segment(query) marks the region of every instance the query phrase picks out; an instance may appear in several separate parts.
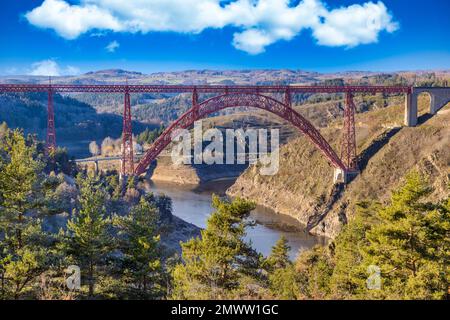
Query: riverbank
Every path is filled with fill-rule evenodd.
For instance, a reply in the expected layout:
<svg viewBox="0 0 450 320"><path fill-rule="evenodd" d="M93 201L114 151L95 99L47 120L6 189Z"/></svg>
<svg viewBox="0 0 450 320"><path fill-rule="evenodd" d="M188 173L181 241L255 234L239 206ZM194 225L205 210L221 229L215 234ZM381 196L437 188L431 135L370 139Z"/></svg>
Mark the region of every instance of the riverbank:
<svg viewBox="0 0 450 320"><path fill-rule="evenodd" d="M297 256L299 252L310 248L318 244L327 244L327 238L314 236L305 231L305 227L293 218L288 216L277 214L265 208L259 206L251 214L250 218L257 223L254 228L248 228L248 233L246 239L251 242L253 247L262 254L266 256L270 253L272 247L281 236L285 236L291 247L290 256L293 260ZM173 215L200 228L205 228L207 219L213 211L211 203L211 197L213 193L220 195L225 196L226 190L234 183L235 179L221 179L203 183L199 185L183 185L158 181L146 181L146 191L158 194L162 193L168 196L172 199L173 207Z"/></svg>
<svg viewBox="0 0 450 320"><path fill-rule="evenodd" d="M413 170L426 177L432 188L427 200L432 202L446 199L449 193L450 161L450 150L449 145L450 129L448 125L450 119L449 106L417 127L401 127L402 104L356 115L356 137L360 174L345 186L336 186L333 182L334 169L319 150L304 135L280 147L280 161L278 175L270 176L261 175L255 167L251 167L241 175L227 193L231 196L237 196L253 200L280 213L287 214L305 224L311 233L331 238L335 238L360 208L359 204L363 202L389 201L392 192L401 185L405 176ZM322 136L337 150L340 142L341 129L337 125L321 129ZM423 100L419 100L419 107L424 110Z"/></svg>
<svg viewBox="0 0 450 320"><path fill-rule="evenodd" d="M222 164L208 165L204 164L180 165L175 165L168 154L165 154L157 159L156 165L151 167L147 176L153 181L176 184L180 185L197 186L209 182L224 179L233 179L235 180L247 169L248 165L240 165L236 164L232 165Z"/></svg>

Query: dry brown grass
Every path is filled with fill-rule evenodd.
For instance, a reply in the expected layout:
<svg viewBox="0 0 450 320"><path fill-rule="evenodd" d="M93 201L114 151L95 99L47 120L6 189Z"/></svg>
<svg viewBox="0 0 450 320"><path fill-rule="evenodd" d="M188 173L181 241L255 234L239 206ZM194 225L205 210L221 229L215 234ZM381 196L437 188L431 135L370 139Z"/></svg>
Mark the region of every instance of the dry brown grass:
<svg viewBox="0 0 450 320"><path fill-rule="evenodd" d="M398 186L405 174L412 170L416 170L426 175L434 189L429 199L436 200L448 196L448 188L450 173L450 108L448 104L439 114L415 128L402 128L373 155L360 175L347 186L341 197L328 212L324 212L324 204L330 200L333 170L318 150L305 137L299 137L281 148L279 173L274 176L260 176L256 170L251 168L244 173L230 190L230 194L250 198L279 212L293 216L305 224L312 215L325 214L327 218L313 231L333 237L340 231L341 221L352 217L356 203L363 200L387 200L393 188ZM362 152L371 146L373 141L393 128L401 126L403 122L403 104L394 106L357 115L357 136L358 152ZM340 141L340 119L325 129L321 130L322 134L337 151ZM426 95L419 98L419 109L423 112L430 108Z"/></svg>

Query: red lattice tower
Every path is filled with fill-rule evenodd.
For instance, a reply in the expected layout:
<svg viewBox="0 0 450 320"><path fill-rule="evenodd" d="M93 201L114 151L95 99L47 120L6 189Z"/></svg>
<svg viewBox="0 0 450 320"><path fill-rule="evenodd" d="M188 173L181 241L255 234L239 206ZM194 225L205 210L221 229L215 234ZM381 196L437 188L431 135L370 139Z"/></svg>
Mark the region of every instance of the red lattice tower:
<svg viewBox="0 0 450 320"><path fill-rule="evenodd" d="M192 94L192 111L193 109L194 118L197 119L198 117L198 93L196 88L194 87Z"/></svg>
<svg viewBox="0 0 450 320"><path fill-rule="evenodd" d="M48 93L48 99L47 120L47 128L46 145L46 149L48 153L48 154L52 154L53 152L56 148L56 136L55 129L54 110L53 97L53 93L51 88L49 88Z"/></svg>
<svg viewBox="0 0 450 320"><path fill-rule="evenodd" d="M134 174L134 159L133 144L132 129L131 110L130 95L128 90L125 91L124 102L123 127L122 138L122 159L121 174L126 176Z"/></svg>
<svg viewBox="0 0 450 320"><path fill-rule="evenodd" d="M355 119L355 107L353 99L353 94L351 91L347 91L345 97L346 101L344 111L344 120L342 141L341 152L341 158L345 165L348 172L353 172L358 171L357 161L356 144Z"/></svg>

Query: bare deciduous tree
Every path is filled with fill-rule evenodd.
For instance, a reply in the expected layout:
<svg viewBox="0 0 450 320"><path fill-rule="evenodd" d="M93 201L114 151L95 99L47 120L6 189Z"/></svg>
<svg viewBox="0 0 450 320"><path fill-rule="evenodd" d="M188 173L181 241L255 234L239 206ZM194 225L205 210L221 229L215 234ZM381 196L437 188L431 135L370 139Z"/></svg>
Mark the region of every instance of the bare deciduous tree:
<svg viewBox="0 0 450 320"><path fill-rule="evenodd" d="M95 142L97 141L92 141L89 145L89 149L90 153L94 156L96 156L100 154L100 149L97 143Z"/></svg>

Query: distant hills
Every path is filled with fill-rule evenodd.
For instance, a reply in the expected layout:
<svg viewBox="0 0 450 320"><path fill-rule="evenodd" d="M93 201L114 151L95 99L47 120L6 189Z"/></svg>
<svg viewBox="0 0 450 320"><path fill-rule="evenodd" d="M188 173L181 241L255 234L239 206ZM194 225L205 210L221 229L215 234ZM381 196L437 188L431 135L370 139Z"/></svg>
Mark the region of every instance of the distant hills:
<svg viewBox="0 0 450 320"><path fill-rule="evenodd" d="M104 84L125 83L126 79L131 84L225 84L230 85L237 84L241 85L288 84L308 84L319 83L327 80L340 78L348 82L361 81L369 81L375 78L402 77L408 80L412 84L419 79L425 79L433 75L438 78L450 78L450 70L414 71L406 71L386 73L382 72L354 71L331 73L322 73L299 70L279 69L220 70L191 70L171 72L162 72L146 74L140 72L117 69L108 69L106 70L92 71L87 73L75 76L68 76L52 77L52 81L56 83L93 84ZM5 83L16 83L20 82L39 83L48 83L48 77L23 75L15 76L11 75L9 76L0 76L0 82Z"/></svg>
<svg viewBox="0 0 450 320"><path fill-rule="evenodd" d="M164 72L147 74L119 69L109 69L90 72L75 76L52 77L52 83L77 84L124 84L127 80L129 84L182 84L199 85L203 84L218 85L250 85L301 84L306 85L317 84L340 85L347 84L370 85L414 85L441 86L450 83L450 70L410 72L384 73L359 71L334 73L322 73L297 70L205 70L191 70L176 72ZM98 94L78 93L58 95L55 100L57 133L59 141L100 140L107 136L119 137L121 133L123 105L123 94ZM191 106L191 96L187 94L133 94L131 98L132 112L135 121L134 132L138 133L148 127L153 128L173 121ZM46 94L2 94L0 98L0 122L6 121L10 127L22 127L27 132L38 133L41 138L45 138L46 120ZM314 104L328 101L332 105L338 103L342 97L338 95L312 94L301 94L293 96L293 103L313 118L316 124L326 123L337 109L331 106L328 112L316 112ZM21 76L0 76L0 83L48 83L48 77L23 75ZM381 105L386 97L378 97L373 101L380 101L373 106ZM360 105L358 109L367 110L373 107ZM206 99L208 95L201 95L200 99ZM219 114L232 112L228 110Z"/></svg>
<svg viewBox="0 0 450 320"><path fill-rule="evenodd" d="M84 74L89 76L92 75L102 77L117 77L121 76L130 77L136 76L140 76L144 75L140 72L128 71L120 69L109 69L105 70L93 71Z"/></svg>

